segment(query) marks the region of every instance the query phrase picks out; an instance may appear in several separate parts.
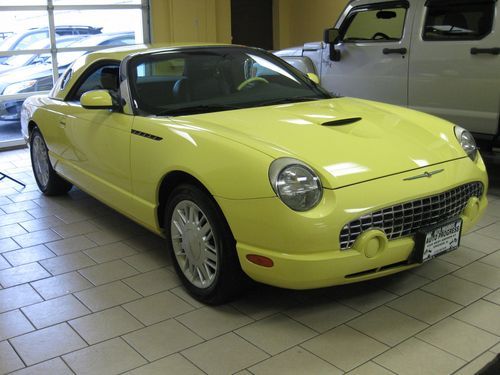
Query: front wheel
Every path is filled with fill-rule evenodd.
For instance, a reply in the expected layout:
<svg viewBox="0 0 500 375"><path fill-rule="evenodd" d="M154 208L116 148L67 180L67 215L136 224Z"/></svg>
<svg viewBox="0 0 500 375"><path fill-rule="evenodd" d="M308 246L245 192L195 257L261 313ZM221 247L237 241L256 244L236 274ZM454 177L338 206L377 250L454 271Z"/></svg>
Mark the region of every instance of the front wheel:
<svg viewBox="0 0 500 375"><path fill-rule="evenodd" d="M236 253L235 242L228 225L219 207L212 197L201 189L193 185L181 185L173 191L167 204L165 212L165 229L167 237L168 246L173 258L175 270L192 296L202 302L209 304L220 304L228 301L240 292L244 278Z"/></svg>
<svg viewBox="0 0 500 375"><path fill-rule="evenodd" d="M35 179L40 190L46 195L59 195L64 194L72 188L72 184L60 177L54 170L51 165L46 144L42 135L38 128L34 128L30 138L30 150L32 166Z"/></svg>

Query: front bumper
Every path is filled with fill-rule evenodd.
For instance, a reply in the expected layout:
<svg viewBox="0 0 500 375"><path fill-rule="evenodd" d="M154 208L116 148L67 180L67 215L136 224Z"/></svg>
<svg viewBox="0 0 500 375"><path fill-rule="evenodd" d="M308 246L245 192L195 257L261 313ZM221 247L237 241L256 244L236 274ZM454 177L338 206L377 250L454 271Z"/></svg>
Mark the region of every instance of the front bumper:
<svg viewBox="0 0 500 375"><path fill-rule="evenodd" d="M294 289L309 289L366 280L391 274L418 266L408 261L415 245L413 235L388 241L386 247L375 255L356 249L340 250L339 233L344 225L362 215L399 203L436 194L469 182L481 181L485 188L477 209L462 215L464 233L470 230L485 211L487 204L486 192L488 183L484 164L480 157L475 163L466 158L370 181L334 190L325 190L322 202L312 210L304 213L295 212L286 207L278 198L243 200L229 200L217 198L236 239L238 256L243 270L254 280L276 286ZM263 256L273 260L274 266L268 268L254 264L246 258L250 254ZM407 177L438 168L445 171L430 178L405 181Z"/></svg>

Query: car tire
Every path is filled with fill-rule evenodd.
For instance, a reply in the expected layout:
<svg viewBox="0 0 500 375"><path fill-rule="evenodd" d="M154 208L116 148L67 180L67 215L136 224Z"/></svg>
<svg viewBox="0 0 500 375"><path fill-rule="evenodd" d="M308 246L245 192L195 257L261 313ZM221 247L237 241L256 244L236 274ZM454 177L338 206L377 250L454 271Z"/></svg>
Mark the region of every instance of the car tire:
<svg viewBox="0 0 500 375"><path fill-rule="evenodd" d="M53 168L50 161L46 144L44 139L39 129L38 128L34 128L31 134L30 141L30 152L33 171L37 185L44 195L52 196L65 194L71 189L73 185L58 175Z"/></svg>
<svg viewBox="0 0 500 375"><path fill-rule="evenodd" d="M246 277L241 269L236 250L234 238L222 212L212 196L197 186L188 184L183 184L174 189L167 203L165 211L165 230L168 248L173 260L175 270L190 294L199 301L208 304L215 305L228 302L241 292L246 283Z"/></svg>

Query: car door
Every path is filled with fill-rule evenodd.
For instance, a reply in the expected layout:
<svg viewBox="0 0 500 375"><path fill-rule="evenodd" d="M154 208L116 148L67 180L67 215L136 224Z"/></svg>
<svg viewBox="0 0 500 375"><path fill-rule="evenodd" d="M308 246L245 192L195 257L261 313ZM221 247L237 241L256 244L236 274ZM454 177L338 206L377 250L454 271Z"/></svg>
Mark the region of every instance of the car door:
<svg viewBox="0 0 500 375"><path fill-rule="evenodd" d="M97 62L86 71L69 94L68 101L71 107L66 126L66 131L71 147L71 157L66 160L68 167L67 176L83 188L114 207L124 207L128 202L131 189L130 172L130 142L133 116L108 109L87 109L81 106L79 99L87 91L98 89L108 89L103 82L110 80L102 77L112 71L118 72L119 66L117 62ZM118 77L116 77L116 86L114 95L118 95Z"/></svg>
<svg viewBox="0 0 500 375"><path fill-rule="evenodd" d="M425 10L415 19L414 30L415 37L413 42L410 61L409 90L409 106L445 118L461 125L476 133L496 134L499 122L500 92L500 33L498 22L494 22L495 12L498 16L500 5L494 0L457 0L453 1L429 0L425 2Z"/></svg>
<svg viewBox="0 0 500 375"><path fill-rule="evenodd" d="M339 25L340 41L334 45L326 47L323 53L323 64L321 75L322 84L335 94L372 99L402 105L407 105L407 91L408 57L413 10L408 1L395 1L376 3L358 2L354 3ZM337 53L338 61L331 61L329 49L333 46Z"/></svg>

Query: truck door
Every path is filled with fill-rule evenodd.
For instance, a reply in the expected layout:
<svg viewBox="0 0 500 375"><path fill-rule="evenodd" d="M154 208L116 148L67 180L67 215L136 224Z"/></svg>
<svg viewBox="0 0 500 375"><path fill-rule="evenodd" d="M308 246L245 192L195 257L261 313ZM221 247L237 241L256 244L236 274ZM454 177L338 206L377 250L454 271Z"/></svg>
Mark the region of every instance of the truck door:
<svg viewBox="0 0 500 375"><path fill-rule="evenodd" d="M337 95L367 98L407 106L408 58L413 10L410 6L408 1L390 1L377 3L359 5L355 1L352 8L347 8L348 12L338 26L340 33L340 41L334 45L328 46L323 51L323 64L321 75L322 85ZM335 62L331 60L329 48L335 48L338 57Z"/></svg>
<svg viewBox="0 0 500 375"><path fill-rule="evenodd" d="M410 64L409 85L409 106L450 120L476 133L492 135L496 134L499 122L500 92L500 32L498 19L500 8L496 0L426 0L424 11L415 18ZM495 23L495 12L498 17Z"/></svg>

